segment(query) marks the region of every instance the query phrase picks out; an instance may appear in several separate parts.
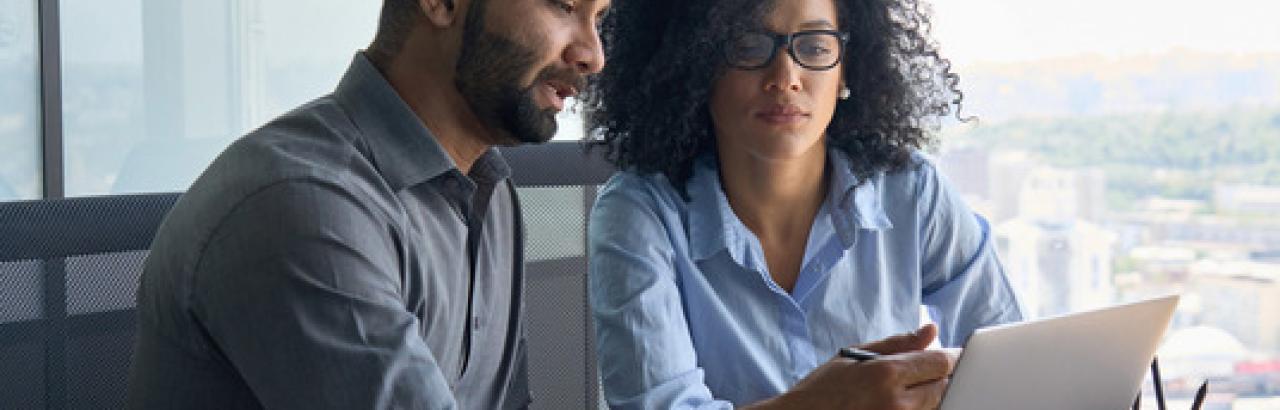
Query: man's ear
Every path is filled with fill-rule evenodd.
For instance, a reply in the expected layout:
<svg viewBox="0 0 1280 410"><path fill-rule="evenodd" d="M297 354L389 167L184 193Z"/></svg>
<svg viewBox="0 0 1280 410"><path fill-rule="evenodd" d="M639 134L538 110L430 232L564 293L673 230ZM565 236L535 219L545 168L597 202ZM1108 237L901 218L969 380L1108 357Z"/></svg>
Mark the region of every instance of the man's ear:
<svg viewBox="0 0 1280 410"><path fill-rule="evenodd" d="M421 9L428 22L438 27L443 28L453 25L457 17L458 8L456 3L460 0L418 0Z"/></svg>

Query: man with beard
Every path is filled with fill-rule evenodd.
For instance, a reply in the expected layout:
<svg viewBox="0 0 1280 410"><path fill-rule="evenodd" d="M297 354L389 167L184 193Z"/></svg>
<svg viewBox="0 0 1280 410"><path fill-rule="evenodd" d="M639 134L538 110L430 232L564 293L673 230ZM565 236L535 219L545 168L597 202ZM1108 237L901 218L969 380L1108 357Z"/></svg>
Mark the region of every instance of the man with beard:
<svg viewBox="0 0 1280 410"><path fill-rule="evenodd" d="M555 133L554 115L604 63L596 25L609 0L385 0L376 37L367 51L357 54L335 91L273 121L234 143L215 160L173 209L156 236L138 291L138 335L129 387L130 408L236 409L243 408L365 409L370 408L517 408L529 405L522 321L523 289L520 220L507 166L493 146L545 142Z"/></svg>

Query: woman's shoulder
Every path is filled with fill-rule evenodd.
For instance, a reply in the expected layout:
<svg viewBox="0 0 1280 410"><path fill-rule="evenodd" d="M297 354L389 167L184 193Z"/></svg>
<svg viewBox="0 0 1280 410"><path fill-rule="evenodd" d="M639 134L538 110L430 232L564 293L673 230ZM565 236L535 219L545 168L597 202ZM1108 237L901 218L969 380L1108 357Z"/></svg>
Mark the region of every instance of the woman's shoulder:
<svg viewBox="0 0 1280 410"><path fill-rule="evenodd" d="M677 240L683 230L683 222L687 206L662 174L644 174L631 171L621 171L614 174L601 188L590 212L589 232L588 239L592 246L613 246L642 247Z"/></svg>
<svg viewBox="0 0 1280 410"><path fill-rule="evenodd" d="M934 188L940 184L946 184L940 179L941 175L935 164L936 158L918 150L913 150L906 162L901 166L879 172L874 179L881 190L887 193L899 193L911 196L918 196L922 191Z"/></svg>
<svg viewBox="0 0 1280 410"><path fill-rule="evenodd" d="M597 198L597 207L604 206L634 206L658 208L668 208L681 206L683 202L677 190L666 176L659 172L641 172L634 169L627 169L616 172L602 187Z"/></svg>

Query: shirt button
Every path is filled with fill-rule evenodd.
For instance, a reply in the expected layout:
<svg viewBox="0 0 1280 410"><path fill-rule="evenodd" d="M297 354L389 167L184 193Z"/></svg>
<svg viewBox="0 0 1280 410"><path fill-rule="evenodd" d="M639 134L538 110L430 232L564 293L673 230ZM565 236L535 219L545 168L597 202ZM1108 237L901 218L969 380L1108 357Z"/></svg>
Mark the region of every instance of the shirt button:
<svg viewBox="0 0 1280 410"><path fill-rule="evenodd" d="M481 327L481 322L480 317L473 317L472 324L472 329L475 330L479 330Z"/></svg>

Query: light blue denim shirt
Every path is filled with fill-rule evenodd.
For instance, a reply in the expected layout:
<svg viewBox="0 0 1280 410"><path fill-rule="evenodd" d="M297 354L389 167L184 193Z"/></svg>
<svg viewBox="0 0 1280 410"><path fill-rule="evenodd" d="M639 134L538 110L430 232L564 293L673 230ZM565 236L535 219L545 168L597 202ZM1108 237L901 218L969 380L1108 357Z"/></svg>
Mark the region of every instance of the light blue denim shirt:
<svg viewBox="0 0 1280 410"><path fill-rule="evenodd" d="M842 348L913 330L919 325L921 304L928 306L944 346L960 346L976 328L1020 320L1023 315L996 255L988 224L968 208L927 160L916 154L907 168L860 180L852 173L848 157L837 150L828 150L829 193L812 226L798 279L790 294L771 279L758 239L734 214L721 187L714 156L700 157L688 183L689 201L684 201L666 176L620 172L601 191L590 218L590 300L596 326L600 370L609 406L622 409L725 408L748 404L783 393Z"/></svg>

